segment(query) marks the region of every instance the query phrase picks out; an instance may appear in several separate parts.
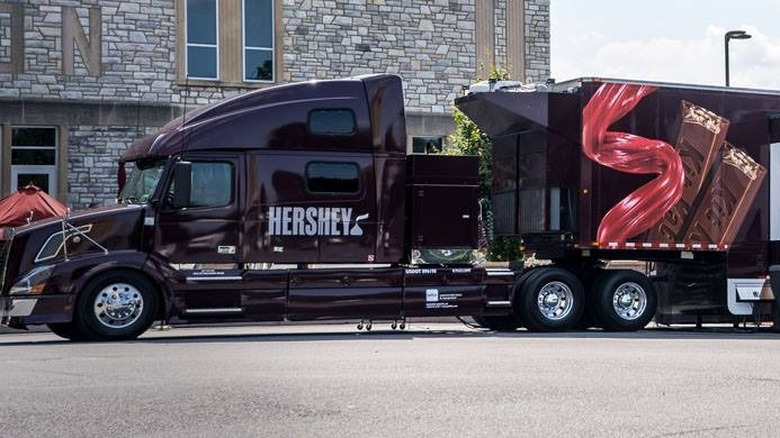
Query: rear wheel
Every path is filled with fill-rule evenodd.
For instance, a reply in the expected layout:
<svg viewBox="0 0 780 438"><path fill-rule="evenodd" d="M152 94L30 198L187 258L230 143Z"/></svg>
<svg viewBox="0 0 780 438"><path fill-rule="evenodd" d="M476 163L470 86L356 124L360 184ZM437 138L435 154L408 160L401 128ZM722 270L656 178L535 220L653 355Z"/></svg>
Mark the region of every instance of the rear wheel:
<svg viewBox="0 0 780 438"><path fill-rule="evenodd" d="M77 327L88 340L119 340L136 338L150 327L156 316L158 305L157 292L155 286L141 274L129 271L115 271L100 275L88 284L78 302L76 317Z"/></svg>
<svg viewBox="0 0 780 438"><path fill-rule="evenodd" d="M614 270L604 272L594 285L592 290L596 295L596 301L595 310L600 324L605 330L618 331L634 331L642 329L651 321L655 314L657 305L657 297L656 292L649 279L641 273L633 270Z"/></svg>
<svg viewBox="0 0 780 438"><path fill-rule="evenodd" d="M584 289L581 282L573 273L561 268L539 268L529 275L519 289L522 319L526 327L532 331L562 331L570 329L579 321L584 309Z"/></svg>
<svg viewBox="0 0 780 438"><path fill-rule="evenodd" d="M772 331L776 333L780 333L780 297L776 297L774 302L772 303L773 313L773 324Z"/></svg>

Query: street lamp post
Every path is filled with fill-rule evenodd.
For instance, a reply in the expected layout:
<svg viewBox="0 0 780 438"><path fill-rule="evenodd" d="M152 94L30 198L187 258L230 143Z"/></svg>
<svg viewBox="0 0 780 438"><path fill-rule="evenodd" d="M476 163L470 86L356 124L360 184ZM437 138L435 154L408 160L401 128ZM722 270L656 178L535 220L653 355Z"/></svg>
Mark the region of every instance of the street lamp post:
<svg viewBox="0 0 780 438"><path fill-rule="evenodd" d="M745 31L741 30L732 30L725 33L724 38L725 62L725 85L728 87L730 83L729 79L729 41L732 39L748 39L752 36Z"/></svg>

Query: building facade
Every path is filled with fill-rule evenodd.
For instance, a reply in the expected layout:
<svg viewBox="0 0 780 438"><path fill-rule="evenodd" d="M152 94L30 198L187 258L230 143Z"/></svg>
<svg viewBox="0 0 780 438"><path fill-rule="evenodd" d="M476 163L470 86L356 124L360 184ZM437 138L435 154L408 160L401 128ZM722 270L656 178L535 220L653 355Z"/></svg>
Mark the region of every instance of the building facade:
<svg viewBox="0 0 780 438"><path fill-rule="evenodd" d="M451 104L467 83L488 75L492 66L508 67L514 80L545 81L549 73L549 0L22 0L0 0L0 189L4 195L32 181L74 209L112 202L116 196L117 159L133 140L155 130L173 118L200 105L278 83L343 77L371 73L397 73L404 79L409 151L424 151L424 145L439 147L452 129Z"/></svg>

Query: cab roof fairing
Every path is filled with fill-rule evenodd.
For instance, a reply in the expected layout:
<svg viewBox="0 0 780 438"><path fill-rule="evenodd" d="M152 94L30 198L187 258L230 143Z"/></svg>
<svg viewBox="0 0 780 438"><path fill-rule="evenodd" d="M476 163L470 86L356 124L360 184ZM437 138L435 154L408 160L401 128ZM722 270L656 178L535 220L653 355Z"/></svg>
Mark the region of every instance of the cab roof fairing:
<svg viewBox="0 0 780 438"><path fill-rule="evenodd" d="M249 92L196 109L169 122L156 132L136 140L120 158L120 162L129 162L145 158L173 156L187 150L250 149L269 147L267 140L280 141L279 131L283 128L291 129L295 123L300 123L301 108L311 108L318 102L332 102L331 108L359 106L363 108L388 88L396 87L400 90L401 78L395 75L377 74L344 79L293 83L274 86ZM369 123L356 114L358 126L357 138L369 130L360 123ZM277 124L257 123L269 114L273 114ZM290 140L286 140L288 144L279 147L289 147ZM382 144L378 147L394 146ZM373 142L382 140L374 137Z"/></svg>

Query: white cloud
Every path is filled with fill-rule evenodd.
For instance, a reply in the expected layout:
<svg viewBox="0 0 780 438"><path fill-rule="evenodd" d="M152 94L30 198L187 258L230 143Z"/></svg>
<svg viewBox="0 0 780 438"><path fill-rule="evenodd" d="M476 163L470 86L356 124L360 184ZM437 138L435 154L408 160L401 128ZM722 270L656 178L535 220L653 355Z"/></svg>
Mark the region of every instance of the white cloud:
<svg viewBox="0 0 780 438"><path fill-rule="evenodd" d="M724 28L709 25L703 35L689 39L679 39L659 37L644 39L628 39L621 41L607 41L604 36L597 32L563 36L559 42L553 41L552 75L559 81L584 76L591 76L715 85L723 85L725 80ZM730 81L732 86L767 89L780 89L780 39L771 37L761 32L755 26L738 26L751 34L753 38L746 40L732 40L729 45L730 63Z"/></svg>

